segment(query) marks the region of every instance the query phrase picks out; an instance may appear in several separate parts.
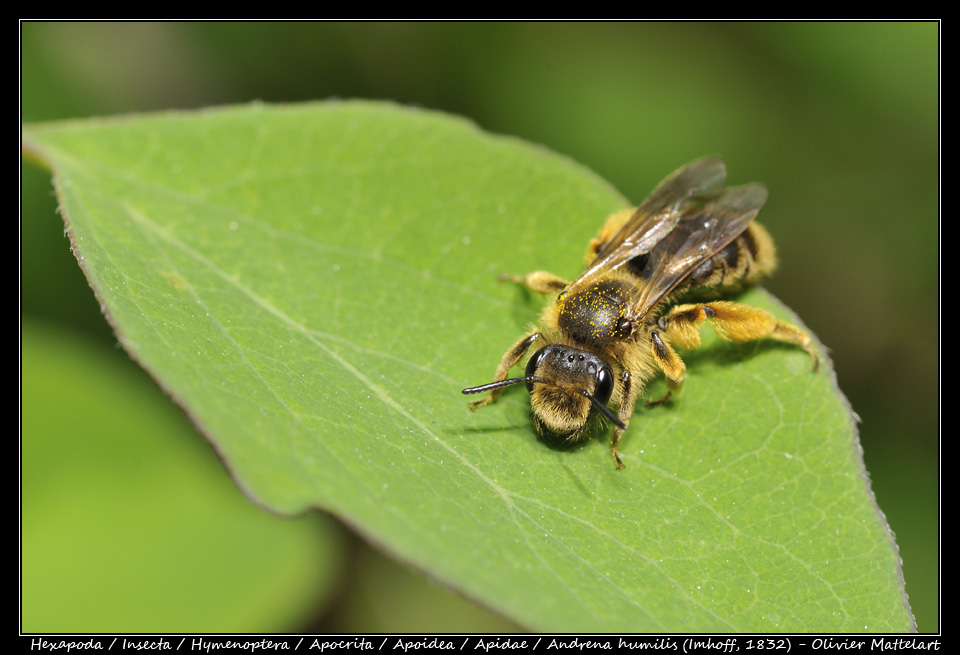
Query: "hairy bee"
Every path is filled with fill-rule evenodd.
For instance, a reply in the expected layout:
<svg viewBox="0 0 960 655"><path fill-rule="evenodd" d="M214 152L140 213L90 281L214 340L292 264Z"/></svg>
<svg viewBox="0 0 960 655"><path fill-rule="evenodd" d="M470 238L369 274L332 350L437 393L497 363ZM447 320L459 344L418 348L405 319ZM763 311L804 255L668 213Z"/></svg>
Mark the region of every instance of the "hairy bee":
<svg viewBox="0 0 960 655"><path fill-rule="evenodd" d="M500 278L519 283L543 294L559 294L555 303L543 310L540 324L513 344L503 356L492 383L462 390L464 394L490 392L484 399L470 404L472 410L495 401L505 387L523 382L530 393L532 412L539 433L569 444L583 438L590 416L595 410L614 423L611 448L617 468L624 468L617 448L644 387L660 371L666 376L668 396L647 405L660 404L681 388L686 366L673 348L698 349L702 324L708 321L722 339L737 343L770 338L798 345L810 354L815 371L819 362L808 333L764 310L725 300L708 300L753 284L775 269L775 247L766 229L752 222L767 199L767 191L760 183L725 188L726 168L720 156L695 161L665 178L638 208L612 214L588 247L585 271L572 283L546 271ZM529 358L523 377L507 379L508 373L536 343L540 348ZM616 414L606 405L611 399L617 407Z"/></svg>

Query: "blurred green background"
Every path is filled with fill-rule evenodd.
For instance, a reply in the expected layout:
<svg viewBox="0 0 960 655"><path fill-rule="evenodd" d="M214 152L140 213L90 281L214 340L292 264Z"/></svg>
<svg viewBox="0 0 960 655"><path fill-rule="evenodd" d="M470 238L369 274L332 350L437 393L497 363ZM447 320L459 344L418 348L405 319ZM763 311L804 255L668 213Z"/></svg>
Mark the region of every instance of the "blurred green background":
<svg viewBox="0 0 960 655"><path fill-rule="evenodd" d="M766 287L793 309L832 353L840 387L861 419L860 436L875 494L900 546L906 587L920 632L939 631L939 24L928 23L25 23L21 25L22 119L28 122L261 101L276 103L335 98L387 99L463 115L489 131L517 136L569 156L596 171L637 202L667 173L700 155L724 155L733 184L762 180L771 192L761 218L778 243L782 268ZM47 173L25 164L22 177L21 288L23 387L23 630L59 630L74 592L88 607L87 629L122 630L144 625L163 631L194 625L245 625L257 630L383 631L488 631L514 628L384 559L329 519L316 515L292 521L266 515L233 488L229 513L211 500L210 516L238 515L217 533L199 517L156 534L149 516L184 513L164 500L203 493L192 487L195 475L226 481L223 469L172 403L121 353L68 247ZM130 466L89 467L122 444L131 444L133 462L161 460L170 449L162 439L141 440L135 417L124 423L119 407L138 412L136 402L116 399L120 388L143 395L166 417L155 421L185 452L161 476L171 484L148 501L129 497L130 481L108 479ZM225 597L167 612L196 593L180 584L152 605L116 601L127 593L178 574L204 587L229 585ZM76 370L84 371L84 406L118 417L109 434L90 439L90 447L63 449L62 440L78 433ZM211 579L177 569L200 558L186 543L232 535L203 570ZM114 548L80 537L107 514L132 517L97 530ZM262 607L234 607L228 597L239 593L263 598ZM285 576L265 565L274 560L294 561L302 574ZM97 611L116 617L120 605L132 614L123 624L104 623ZM71 537L57 529L66 516L77 523ZM98 494L127 503L107 509ZM252 538L259 549L255 562L246 561ZM276 529L276 542L255 537ZM118 571L117 552L131 559ZM72 580L79 567L90 579ZM95 477L103 491L88 492ZM113 587L95 583L114 576Z"/></svg>

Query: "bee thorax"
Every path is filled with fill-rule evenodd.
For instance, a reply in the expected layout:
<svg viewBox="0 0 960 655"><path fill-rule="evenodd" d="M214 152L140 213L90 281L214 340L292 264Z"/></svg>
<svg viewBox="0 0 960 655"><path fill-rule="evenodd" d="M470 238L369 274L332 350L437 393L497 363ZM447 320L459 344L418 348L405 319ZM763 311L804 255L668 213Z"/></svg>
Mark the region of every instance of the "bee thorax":
<svg viewBox="0 0 960 655"><path fill-rule="evenodd" d="M563 295L558 300L558 327L577 342L597 346L601 346L613 340L620 340L628 338L632 331L632 327L626 316L629 287L623 280L605 278Z"/></svg>

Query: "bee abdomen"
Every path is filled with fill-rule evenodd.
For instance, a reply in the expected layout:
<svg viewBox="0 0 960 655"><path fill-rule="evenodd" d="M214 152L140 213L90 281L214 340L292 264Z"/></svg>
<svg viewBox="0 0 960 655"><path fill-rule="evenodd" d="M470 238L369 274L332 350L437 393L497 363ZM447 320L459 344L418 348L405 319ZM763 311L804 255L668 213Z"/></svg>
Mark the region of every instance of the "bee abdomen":
<svg viewBox="0 0 960 655"><path fill-rule="evenodd" d="M776 252L772 239L764 227L756 223L751 223L745 231L719 252L696 268L688 277L684 285L689 291L713 289L719 292L729 292L757 282L772 272L776 265Z"/></svg>

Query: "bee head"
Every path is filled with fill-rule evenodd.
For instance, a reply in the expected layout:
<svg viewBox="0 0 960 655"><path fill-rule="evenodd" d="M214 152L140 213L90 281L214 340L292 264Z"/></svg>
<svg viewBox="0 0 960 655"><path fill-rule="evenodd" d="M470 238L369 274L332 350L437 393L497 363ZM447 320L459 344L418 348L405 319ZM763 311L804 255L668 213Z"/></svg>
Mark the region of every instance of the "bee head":
<svg viewBox="0 0 960 655"><path fill-rule="evenodd" d="M564 442L576 442L582 435L593 408L597 409L616 424L622 424L606 406L614 387L614 376L609 364L599 356L578 348L556 344L551 344L541 349L530 358L525 371L526 386L531 395L531 405L538 430L545 437Z"/></svg>
<svg viewBox="0 0 960 655"><path fill-rule="evenodd" d="M531 396L531 405L538 430L544 437L563 442L575 442L581 437L594 407L621 429L626 427L606 406L613 392L615 379L610 365L602 358L590 352L574 347L551 343L535 353L527 364L524 377L504 380L462 390L464 394L482 393L521 383L525 384Z"/></svg>

